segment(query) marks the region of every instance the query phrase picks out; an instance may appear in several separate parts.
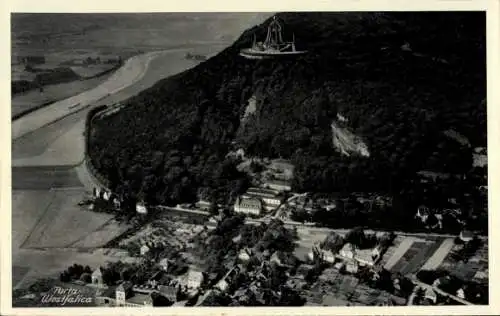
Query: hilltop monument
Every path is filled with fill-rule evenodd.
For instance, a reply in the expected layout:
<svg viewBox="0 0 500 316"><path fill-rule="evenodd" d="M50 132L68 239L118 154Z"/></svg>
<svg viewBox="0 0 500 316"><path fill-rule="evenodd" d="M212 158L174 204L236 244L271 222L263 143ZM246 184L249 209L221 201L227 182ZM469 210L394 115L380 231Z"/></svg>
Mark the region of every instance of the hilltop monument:
<svg viewBox="0 0 500 316"><path fill-rule="evenodd" d="M273 20L269 24L266 38L264 42L256 42L255 33L252 47L243 49L240 52L240 56L250 59L262 59L277 58L289 56L295 56L304 54L308 51L302 51L296 50L295 43L295 38L294 34L291 42L287 42L283 40L282 27L276 16L273 16Z"/></svg>

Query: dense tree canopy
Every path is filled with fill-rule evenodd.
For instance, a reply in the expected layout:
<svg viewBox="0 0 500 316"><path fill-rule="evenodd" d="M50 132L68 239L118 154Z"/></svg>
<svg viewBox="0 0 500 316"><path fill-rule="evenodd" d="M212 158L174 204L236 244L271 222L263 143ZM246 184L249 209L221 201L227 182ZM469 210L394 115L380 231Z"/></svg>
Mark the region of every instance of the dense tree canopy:
<svg viewBox="0 0 500 316"><path fill-rule="evenodd" d="M465 136L473 147L486 145L485 62L485 13L388 13L382 13L289 13L279 14L287 30L295 33L298 47L309 50L308 54L296 59L253 61L238 56L239 49L250 46L254 33L260 38L264 36L268 22L246 31L233 45L214 57L192 69L162 81L127 102L127 106L115 115L94 122L89 152L96 168L110 180L114 188L124 188L152 203L172 203L193 200L198 196L225 203L245 189L249 182L246 176L236 169L237 159L225 157L233 146L243 147L250 156L291 158L296 167L294 189L325 192L374 191L387 193L401 199L394 217L402 223L408 222L407 209L412 209L420 193L415 180L416 171L425 170L457 174L468 174L472 166L472 150L443 135L444 131L452 129ZM333 148L330 125L339 112L349 120L344 125L363 140L369 149L370 157L342 156ZM240 123L247 101L253 95L257 99L256 111ZM447 183L442 186L459 197L463 189L458 183ZM436 19L443 20L437 27Z"/></svg>

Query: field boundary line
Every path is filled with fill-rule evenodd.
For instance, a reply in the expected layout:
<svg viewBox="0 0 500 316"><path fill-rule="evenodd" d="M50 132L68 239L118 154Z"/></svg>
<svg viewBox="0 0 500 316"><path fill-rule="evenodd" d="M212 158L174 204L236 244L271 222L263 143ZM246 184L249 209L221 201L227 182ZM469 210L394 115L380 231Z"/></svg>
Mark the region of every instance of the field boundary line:
<svg viewBox="0 0 500 316"><path fill-rule="evenodd" d="M31 237L33 233L36 229L40 223L43 218L44 218L52 204L55 198L55 194L53 191L49 190L52 194L51 193L51 197L50 201L45 209L42 214L37 220L35 224L33 226L28 235L24 240L19 247L19 249L26 249L24 246ZM30 247L26 248L28 249L32 248Z"/></svg>
<svg viewBox="0 0 500 316"><path fill-rule="evenodd" d="M73 245L77 243L86 238L97 231L101 229L107 225L113 220L115 220L115 217L112 217L92 231L74 241L64 247L65 248L81 248L90 249L99 248L103 246L89 247L70 247Z"/></svg>

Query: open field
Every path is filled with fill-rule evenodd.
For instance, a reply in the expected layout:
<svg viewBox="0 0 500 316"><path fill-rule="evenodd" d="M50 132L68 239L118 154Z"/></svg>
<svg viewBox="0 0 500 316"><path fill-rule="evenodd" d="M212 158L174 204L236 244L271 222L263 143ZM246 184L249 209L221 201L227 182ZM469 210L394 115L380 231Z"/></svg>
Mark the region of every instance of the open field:
<svg viewBox="0 0 500 316"><path fill-rule="evenodd" d="M74 170L70 167L62 167L49 166L45 167L16 167L12 168L12 186L13 190L49 190L52 188L82 187L82 186ZM16 212L17 208L13 207L14 212Z"/></svg>
<svg viewBox="0 0 500 316"><path fill-rule="evenodd" d="M12 269L12 286L14 287L20 282L21 282L28 272L29 272L30 268L23 266L13 266Z"/></svg>
<svg viewBox="0 0 500 316"><path fill-rule="evenodd" d="M13 190L12 195L12 210L13 208L12 217L12 247L14 252L21 246L44 213L50 204L53 198L52 192L42 191Z"/></svg>
<svg viewBox="0 0 500 316"><path fill-rule="evenodd" d="M395 246L392 247L387 251L386 256L390 253L392 253L391 257L388 258L384 266L385 269L390 270L402 257L410 248L414 242L414 238L408 237L402 237L401 241Z"/></svg>
<svg viewBox="0 0 500 316"><path fill-rule="evenodd" d="M43 152L32 155L21 157L17 157L12 160L12 167L39 166L52 166L56 164L59 166L72 166L80 164L84 160L85 146L85 140L83 132L85 128L85 120L82 119L56 138L44 148L39 147L38 150ZM63 130L59 130L59 132L63 132Z"/></svg>
<svg viewBox="0 0 500 316"><path fill-rule="evenodd" d="M379 264L384 267L387 268L388 266L392 266L397 260L396 258L392 259L394 256L395 251L398 249L401 244L405 239L405 237L400 235L397 235L393 242L392 246L389 247L385 252L380 260ZM392 263L388 262L392 261Z"/></svg>
<svg viewBox="0 0 500 316"><path fill-rule="evenodd" d="M436 251L427 261L422 267L422 270L434 270L438 268L449 253L451 250L454 244L454 240L451 238L447 238L442 242L440 246Z"/></svg>
<svg viewBox="0 0 500 316"><path fill-rule="evenodd" d="M86 236L72 244L71 243L71 247L80 248L90 248L101 247L107 243L113 238L125 232L129 227L114 220L112 220L96 230L90 233Z"/></svg>
<svg viewBox="0 0 500 316"><path fill-rule="evenodd" d="M67 247L92 232L100 228L113 217L112 215L87 211L76 205L82 198L82 190L58 190L53 192L54 197L52 202L43 216L39 221L33 230L23 246L27 248ZM110 239L115 236L109 236Z"/></svg>
<svg viewBox="0 0 500 316"><path fill-rule="evenodd" d="M312 231L307 228L298 228L297 231L299 239L297 242L298 245L311 249L314 244L325 240L329 233L328 231Z"/></svg>

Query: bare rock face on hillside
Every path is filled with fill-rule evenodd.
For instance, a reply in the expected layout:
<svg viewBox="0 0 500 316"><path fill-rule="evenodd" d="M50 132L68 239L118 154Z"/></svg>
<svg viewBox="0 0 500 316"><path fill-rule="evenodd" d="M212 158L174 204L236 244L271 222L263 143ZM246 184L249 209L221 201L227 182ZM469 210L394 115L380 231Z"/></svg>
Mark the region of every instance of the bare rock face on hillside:
<svg viewBox="0 0 500 316"><path fill-rule="evenodd" d="M333 146L343 155L347 156L356 155L360 155L366 157L370 156L367 145L363 141L360 137L354 134L347 129L342 127L336 123L334 120L331 124Z"/></svg>

